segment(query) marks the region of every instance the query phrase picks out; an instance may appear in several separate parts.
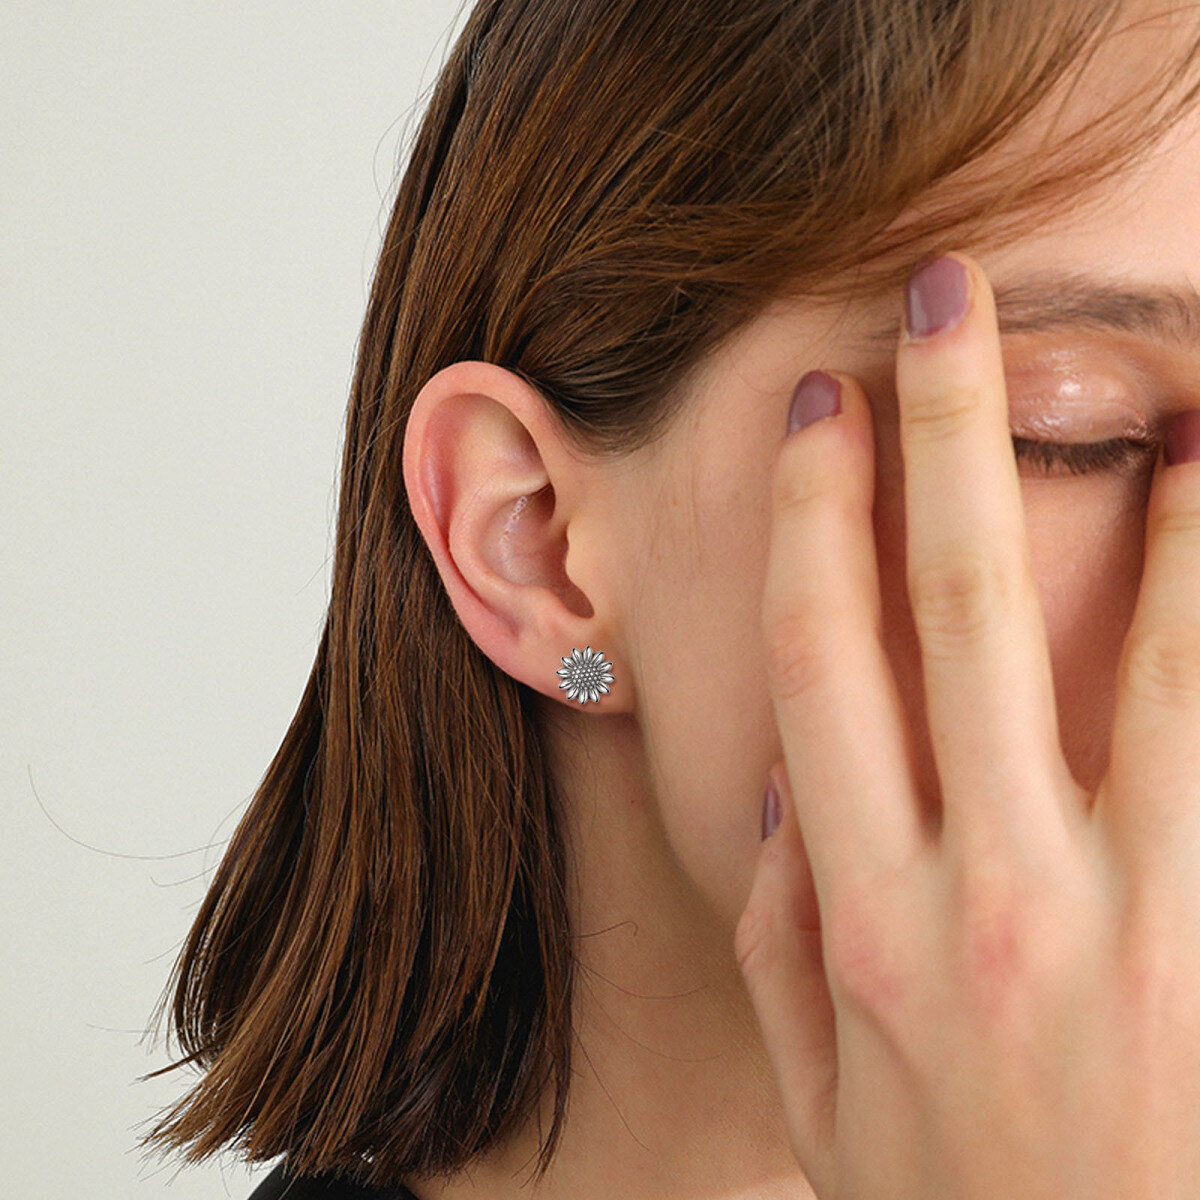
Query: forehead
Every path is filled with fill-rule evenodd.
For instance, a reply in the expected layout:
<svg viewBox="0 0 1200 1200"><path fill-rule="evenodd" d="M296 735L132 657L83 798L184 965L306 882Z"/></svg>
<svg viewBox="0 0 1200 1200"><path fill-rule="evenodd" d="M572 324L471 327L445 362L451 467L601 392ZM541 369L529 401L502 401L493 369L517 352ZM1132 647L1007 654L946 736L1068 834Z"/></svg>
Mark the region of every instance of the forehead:
<svg viewBox="0 0 1200 1200"><path fill-rule="evenodd" d="M1200 283L1200 113L1194 110L1186 114L1150 153L1104 182L1093 186L1093 194L1077 205L1066 199L1061 214L1007 245L990 249L982 247L979 257L998 290L1018 291L1019 279L1053 278L1058 270L1135 285L1173 286L1186 295Z"/></svg>
<svg viewBox="0 0 1200 1200"><path fill-rule="evenodd" d="M986 233L958 246L976 258L986 271L994 290L1001 333L1045 332L1123 334L1176 349L1200 350L1200 107L1192 107L1150 151L1100 183L1093 183L1074 201L1067 195L1057 213L1017 235L989 240ZM842 345L870 353L894 348L901 326L902 299L898 291L861 296L855 303L815 304L814 311L826 312L829 330ZM1006 149L1015 155L1028 150L1028 131Z"/></svg>
<svg viewBox="0 0 1200 1200"><path fill-rule="evenodd" d="M902 231L962 196L991 197L998 186L1032 178L1051 163L1058 168L1089 157L1089 150L1108 141L1113 112L1125 115L1123 130L1145 145L1138 155L1098 181L1082 175L1074 196L1068 171L1064 188L1056 188L1049 207L1033 213L1012 232L1012 216L1023 216L1021 194L983 225L943 244L970 252L985 267L1001 302L1003 291L1051 293L1071 275L1084 289L1089 282L1157 283L1193 291L1196 285L1200 227L1200 100L1181 101L1189 89L1196 89L1196 49L1200 39L1200 8L1134 0L1083 66L1071 68L1031 113L993 147L938 182L895 219L889 229ZM861 292L853 307L880 327L880 316L898 316L897 296ZM1189 66L1164 99L1157 89L1182 59ZM926 244L922 239L900 265L905 273L923 255ZM1151 131L1174 107L1181 109L1164 135ZM1022 316L1019 303L1012 311L1014 329ZM1005 304L997 305L1004 329Z"/></svg>
<svg viewBox="0 0 1200 1200"><path fill-rule="evenodd" d="M985 270L995 292L1002 334L1042 329L1067 337L1090 332L1140 359L1143 345L1156 363L1169 362L1173 375L1195 369L1200 308L1200 104L1193 102L1159 140L1147 139L1147 149L1100 182L1089 181L1074 199L1068 192L1041 222L1013 234L982 232L948 244L972 255ZM713 399L749 390L768 399L790 388L790 373L818 364L865 375L872 371L886 375L899 333L903 301L898 283L883 294L851 288L851 298L829 301L795 293L771 305L708 358L699 389ZM999 170L1028 171L1043 138L1056 153L1064 140L1077 131L1085 144L1090 124L1143 85L1148 71L1176 58L1199 34L1197 10L1146 13L1139 4L1082 71L1068 73L1037 112L998 145L943 182L948 191L984 186ZM944 201L939 184L896 220L896 227L917 220ZM900 279L921 254L918 249L901 266ZM1162 107L1145 118L1163 117ZM1159 344L1172 350L1168 359Z"/></svg>
<svg viewBox="0 0 1200 1200"><path fill-rule="evenodd" d="M1186 113L1152 151L1090 190L1086 204L1065 203L1053 219L1001 244L989 244L986 238L956 246L980 262L992 286L1002 335L1043 335L1055 341L1101 343L1140 366L1154 367L1174 379L1194 375L1200 348L1200 110ZM815 364L846 370L874 383L890 378L904 302L899 288L884 295L864 295L827 303L794 296L768 308L709 359L703 390L715 396L736 394L736 388L749 388L767 399L788 386L790 375Z"/></svg>

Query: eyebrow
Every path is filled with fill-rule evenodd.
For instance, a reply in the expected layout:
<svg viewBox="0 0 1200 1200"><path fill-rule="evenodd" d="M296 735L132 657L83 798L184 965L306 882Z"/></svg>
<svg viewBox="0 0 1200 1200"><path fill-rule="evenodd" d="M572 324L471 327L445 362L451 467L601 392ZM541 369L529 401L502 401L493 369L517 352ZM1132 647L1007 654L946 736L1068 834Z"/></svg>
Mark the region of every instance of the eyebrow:
<svg viewBox="0 0 1200 1200"><path fill-rule="evenodd" d="M1200 346L1200 294L1190 279L1185 285L1135 284L1102 278L1085 272L1048 269L992 284L1000 334L1036 331L1069 330L1084 332L1121 332L1185 349ZM867 330L861 340L866 346L897 343L900 335L900 318L896 316Z"/></svg>

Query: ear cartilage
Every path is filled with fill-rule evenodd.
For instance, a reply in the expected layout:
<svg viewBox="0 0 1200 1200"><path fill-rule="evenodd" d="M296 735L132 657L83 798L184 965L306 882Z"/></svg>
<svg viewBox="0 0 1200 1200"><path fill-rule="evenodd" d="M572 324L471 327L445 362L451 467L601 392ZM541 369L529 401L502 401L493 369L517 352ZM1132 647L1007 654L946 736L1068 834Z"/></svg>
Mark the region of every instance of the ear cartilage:
<svg viewBox="0 0 1200 1200"><path fill-rule="evenodd" d="M603 652L593 651L589 645L584 651L574 648L570 655L562 658L563 667L557 670L556 674L563 677L558 688L565 690L568 699L577 699L582 707L590 699L593 703L598 702L601 693L608 694L610 689L605 685L613 682L611 671L612 664L605 661Z"/></svg>

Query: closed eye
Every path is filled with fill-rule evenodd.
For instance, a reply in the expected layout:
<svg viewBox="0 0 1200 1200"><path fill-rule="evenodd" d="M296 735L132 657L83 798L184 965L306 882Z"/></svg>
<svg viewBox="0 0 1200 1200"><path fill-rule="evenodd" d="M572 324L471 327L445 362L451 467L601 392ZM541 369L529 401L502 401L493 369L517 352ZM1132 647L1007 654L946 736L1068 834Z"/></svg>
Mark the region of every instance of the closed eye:
<svg viewBox="0 0 1200 1200"><path fill-rule="evenodd" d="M1134 474L1153 464L1157 451L1157 444L1126 438L1120 438L1102 442L1069 444L1012 437L1015 456L1018 460L1031 462L1040 467L1041 473L1051 476L1062 473L1050 470L1056 465L1064 467L1071 475L1082 475L1095 472L1111 471L1118 474Z"/></svg>

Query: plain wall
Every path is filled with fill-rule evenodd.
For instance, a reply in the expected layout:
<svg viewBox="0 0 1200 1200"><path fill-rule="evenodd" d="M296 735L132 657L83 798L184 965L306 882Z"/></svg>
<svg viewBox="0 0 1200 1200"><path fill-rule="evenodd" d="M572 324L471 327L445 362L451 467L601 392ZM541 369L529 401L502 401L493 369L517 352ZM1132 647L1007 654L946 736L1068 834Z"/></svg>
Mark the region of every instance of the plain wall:
<svg viewBox="0 0 1200 1200"><path fill-rule="evenodd" d="M0 893L4 1195L19 1200L246 1197L273 1164L247 1168L230 1152L193 1168L137 1150L137 1137L197 1076L186 1068L147 1083L136 1078L180 1055L144 1031L222 851L287 728L311 668L328 596L343 428L358 332L397 176L441 64L470 10L471 0L383 0L290 4L53 3L6 6L0 41L0 317L0 515L5 543L0 562Z"/></svg>

